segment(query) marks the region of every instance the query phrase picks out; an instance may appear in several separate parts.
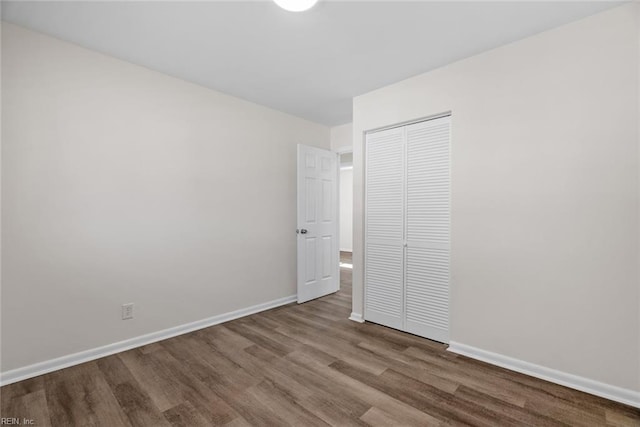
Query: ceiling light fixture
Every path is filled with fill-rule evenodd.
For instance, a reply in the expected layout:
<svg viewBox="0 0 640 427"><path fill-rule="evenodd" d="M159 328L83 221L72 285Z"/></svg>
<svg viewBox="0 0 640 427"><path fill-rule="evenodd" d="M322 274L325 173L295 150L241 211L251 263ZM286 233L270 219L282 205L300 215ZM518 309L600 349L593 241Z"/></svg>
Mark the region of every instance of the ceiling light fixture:
<svg viewBox="0 0 640 427"><path fill-rule="evenodd" d="M298 12L305 11L311 8L316 4L318 0L274 0L277 5L284 9L288 11L294 12Z"/></svg>

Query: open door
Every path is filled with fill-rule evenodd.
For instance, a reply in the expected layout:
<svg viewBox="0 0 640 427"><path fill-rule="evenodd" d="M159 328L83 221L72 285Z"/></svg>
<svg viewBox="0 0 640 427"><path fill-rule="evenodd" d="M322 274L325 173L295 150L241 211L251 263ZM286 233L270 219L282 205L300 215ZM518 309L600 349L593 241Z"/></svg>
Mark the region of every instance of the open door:
<svg viewBox="0 0 640 427"><path fill-rule="evenodd" d="M339 291L339 268L338 175L339 166L337 153L313 147L298 145L297 178L297 291L298 304Z"/></svg>

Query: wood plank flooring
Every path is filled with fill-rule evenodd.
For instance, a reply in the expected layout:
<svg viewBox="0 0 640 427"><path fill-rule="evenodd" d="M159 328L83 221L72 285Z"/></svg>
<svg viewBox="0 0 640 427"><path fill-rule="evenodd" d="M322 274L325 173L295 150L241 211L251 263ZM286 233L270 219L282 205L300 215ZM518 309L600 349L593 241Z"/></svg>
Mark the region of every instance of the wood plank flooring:
<svg viewBox="0 0 640 427"><path fill-rule="evenodd" d="M36 426L250 426L324 426L328 425L417 426L457 425L492 426L640 426L640 410L619 404L447 352L444 345L373 324L360 324L347 320L351 309L351 270L341 268L342 284L341 292L301 305L293 304L3 387L0 391L2 417L31 418Z"/></svg>

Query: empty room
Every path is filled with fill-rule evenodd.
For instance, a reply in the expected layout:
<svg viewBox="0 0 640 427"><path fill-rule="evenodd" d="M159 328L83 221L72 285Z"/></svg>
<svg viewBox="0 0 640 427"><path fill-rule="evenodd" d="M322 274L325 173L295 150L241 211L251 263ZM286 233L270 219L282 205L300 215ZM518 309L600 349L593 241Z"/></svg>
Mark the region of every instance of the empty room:
<svg viewBox="0 0 640 427"><path fill-rule="evenodd" d="M640 426L640 3L633 1L384 1L349 0L53 1L1 1L1 272L0 295L0 425L39 426L488 426Z"/></svg>

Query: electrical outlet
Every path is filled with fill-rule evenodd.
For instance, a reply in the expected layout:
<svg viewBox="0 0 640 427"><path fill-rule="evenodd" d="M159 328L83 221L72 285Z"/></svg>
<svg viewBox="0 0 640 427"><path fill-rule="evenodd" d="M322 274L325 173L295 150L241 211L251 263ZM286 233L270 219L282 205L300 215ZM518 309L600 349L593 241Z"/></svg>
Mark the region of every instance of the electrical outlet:
<svg viewBox="0 0 640 427"><path fill-rule="evenodd" d="M133 303L129 303L127 304L123 304L122 307L122 320L132 319L134 317L133 314L134 305Z"/></svg>

